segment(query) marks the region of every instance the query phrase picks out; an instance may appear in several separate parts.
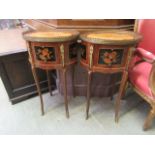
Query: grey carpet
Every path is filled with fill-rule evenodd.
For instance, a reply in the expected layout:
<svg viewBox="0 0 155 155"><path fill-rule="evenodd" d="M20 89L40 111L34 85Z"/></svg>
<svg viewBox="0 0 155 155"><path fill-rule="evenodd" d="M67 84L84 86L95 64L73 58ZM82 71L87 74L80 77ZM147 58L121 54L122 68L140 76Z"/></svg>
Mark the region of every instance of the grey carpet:
<svg viewBox="0 0 155 155"><path fill-rule="evenodd" d="M143 131L142 128L145 118L149 110L149 105L144 102L139 96L134 93L130 92L124 100L122 100L121 115L119 123L114 123L114 103L116 96L116 94L113 101L110 100L110 98L92 98L91 102L90 111L90 116L88 120L85 120L85 111L86 97L76 97L74 98L70 97L69 100L70 120L65 117L65 113L63 101L63 97L56 91L52 97L47 93L43 95L44 100L45 104L45 115L43 116L40 115L40 109L39 98L38 96L19 103L14 105L10 103L5 89L0 78L0 134L40 134L88 134L92 135L101 134L155 134L155 122L152 128L146 132Z"/></svg>

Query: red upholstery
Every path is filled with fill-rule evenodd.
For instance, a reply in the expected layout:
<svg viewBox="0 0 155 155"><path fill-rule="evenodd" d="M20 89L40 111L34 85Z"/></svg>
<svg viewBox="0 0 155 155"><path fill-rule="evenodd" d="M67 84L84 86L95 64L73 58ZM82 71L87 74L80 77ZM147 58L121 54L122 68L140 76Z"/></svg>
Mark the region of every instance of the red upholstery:
<svg viewBox="0 0 155 155"><path fill-rule="evenodd" d="M151 90L149 86L149 78L152 66L153 65L149 62L154 62L152 61L155 60L155 20L148 19L146 20L138 20L138 33L142 34L143 38L142 42L140 42L136 51L135 50L135 55L132 60L129 69L129 79L132 84L147 96L152 98L152 94ZM143 58L149 61L148 63L144 61L137 64L135 63L142 59Z"/></svg>
<svg viewBox="0 0 155 155"><path fill-rule="evenodd" d="M138 33L142 34L143 35L143 39L138 46L139 47L151 52L155 55L155 20L153 19L140 19L142 20L138 20Z"/></svg>
<svg viewBox="0 0 155 155"><path fill-rule="evenodd" d="M146 95L152 98L152 94L150 89L149 86L149 77L152 66L150 63L146 62L142 62L138 64L133 67L134 68L130 70L129 73L129 77L130 81L132 84L133 85L141 91Z"/></svg>

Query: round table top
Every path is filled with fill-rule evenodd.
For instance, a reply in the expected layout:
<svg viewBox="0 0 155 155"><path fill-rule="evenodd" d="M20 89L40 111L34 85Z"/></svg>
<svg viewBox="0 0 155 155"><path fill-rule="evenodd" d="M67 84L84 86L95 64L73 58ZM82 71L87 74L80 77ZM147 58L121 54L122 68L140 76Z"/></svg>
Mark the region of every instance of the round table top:
<svg viewBox="0 0 155 155"><path fill-rule="evenodd" d="M131 31L113 30L108 30L110 31L100 31L84 33L85 34L80 35L81 40L92 43L96 44L113 45L128 45L138 43L142 38L143 37L139 34Z"/></svg>
<svg viewBox="0 0 155 155"><path fill-rule="evenodd" d="M30 32L23 34L23 38L28 41L41 42L62 42L75 40L79 35L79 32L75 31L70 31L62 30L60 31L38 31Z"/></svg>

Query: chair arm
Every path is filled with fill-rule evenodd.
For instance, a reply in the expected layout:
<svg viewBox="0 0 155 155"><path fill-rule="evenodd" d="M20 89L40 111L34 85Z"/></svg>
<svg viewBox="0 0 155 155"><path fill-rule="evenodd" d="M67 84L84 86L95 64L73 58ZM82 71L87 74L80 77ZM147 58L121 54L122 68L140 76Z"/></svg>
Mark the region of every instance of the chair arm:
<svg viewBox="0 0 155 155"><path fill-rule="evenodd" d="M155 60L155 55L152 53L142 48L137 48L136 51L135 55L136 54L137 54L141 56L144 60L150 63L153 63Z"/></svg>
<svg viewBox="0 0 155 155"><path fill-rule="evenodd" d="M130 62L128 70L132 70L135 65L143 61L144 61L144 60L140 54L139 54L137 49L134 49L134 52Z"/></svg>

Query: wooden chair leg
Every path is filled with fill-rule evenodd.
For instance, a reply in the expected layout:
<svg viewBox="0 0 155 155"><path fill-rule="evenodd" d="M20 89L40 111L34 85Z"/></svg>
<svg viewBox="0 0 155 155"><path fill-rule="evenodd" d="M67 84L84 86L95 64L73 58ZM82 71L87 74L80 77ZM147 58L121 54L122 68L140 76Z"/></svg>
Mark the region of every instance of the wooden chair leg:
<svg viewBox="0 0 155 155"><path fill-rule="evenodd" d="M36 70L32 65L32 71L36 85L38 94L39 94L41 106L41 114L44 115L44 105L42 96L40 87L39 82L36 71Z"/></svg>
<svg viewBox="0 0 155 155"><path fill-rule="evenodd" d="M86 111L86 121L88 119L89 115L90 99L91 93L89 92L91 92L90 88L91 90L90 86L91 82L91 77L92 71L88 71L88 75L87 88L87 98Z"/></svg>
<svg viewBox="0 0 155 155"><path fill-rule="evenodd" d="M118 95L116 100L115 107L115 122L118 122L119 120L119 114L120 108L121 100L123 93L126 82L127 81L128 73L129 72L125 71L123 73L121 84L120 86Z"/></svg>
<svg viewBox="0 0 155 155"><path fill-rule="evenodd" d="M151 109L146 119L144 124L143 129L145 131L151 127L152 121L155 116L155 108Z"/></svg>
<svg viewBox="0 0 155 155"><path fill-rule="evenodd" d="M64 89L64 93L65 107L66 113L66 117L69 118L69 113L68 104L67 91L67 85L66 72L66 68L64 68L63 71L63 78L64 84L63 85Z"/></svg>
<svg viewBox="0 0 155 155"><path fill-rule="evenodd" d="M49 70L46 70L47 79L48 83L48 87L51 97L53 94L52 93L51 84L51 80Z"/></svg>

